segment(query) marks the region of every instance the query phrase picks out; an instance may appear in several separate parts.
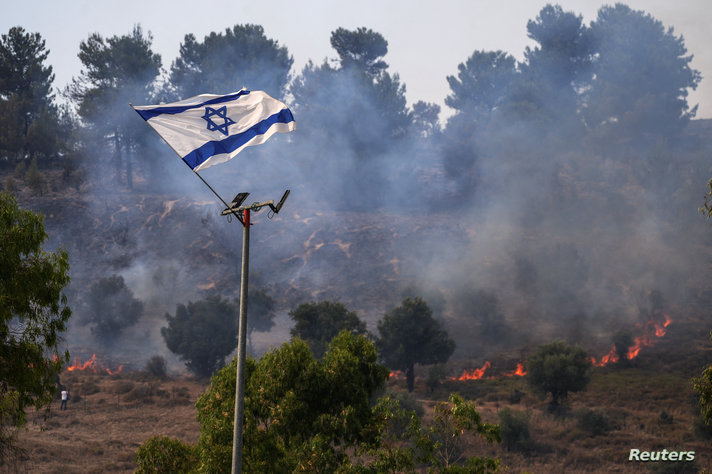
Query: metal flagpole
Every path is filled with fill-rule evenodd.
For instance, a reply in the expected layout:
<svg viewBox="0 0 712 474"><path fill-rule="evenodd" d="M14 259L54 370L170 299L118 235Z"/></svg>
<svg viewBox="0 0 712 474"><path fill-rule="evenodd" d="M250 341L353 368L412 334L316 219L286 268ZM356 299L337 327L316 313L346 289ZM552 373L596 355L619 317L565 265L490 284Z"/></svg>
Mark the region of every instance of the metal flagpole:
<svg viewBox="0 0 712 474"><path fill-rule="evenodd" d="M249 259L250 213L250 209L244 209L243 224L242 264L241 271L241 291L239 312L238 343L236 380L236 390L234 420L232 464L232 474L239 474L242 470L243 427L244 409L245 373L247 309L248 287Z"/></svg>
<svg viewBox="0 0 712 474"><path fill-rule="evenodd" d="M240 206L250 193L239 193L227 207L222 211L221 215L237 215L243 226L243 237L239 317L236 380L233 441L232 461L231 474L238 474L242 472L244 403L245 393L245 367L249 276L249 247L251 216L252 211L257 212L263 207L269 207L273 214L278 214L291 191L286 190L278 204L274 205L274 200L259 202L244 206Z"/></svg>
<svg viewBox="0 0 712 474"><path fill-rule="evenodd" d="M243 217L242 232L242 274L240 278L240 323L238 327L237 346L237 379L235 383L235 425L233 433L232 460L232 474L242 473L242 421L245 415L245 346L247 338L247 288L250 265L250 210L245 208Z"/></svg>

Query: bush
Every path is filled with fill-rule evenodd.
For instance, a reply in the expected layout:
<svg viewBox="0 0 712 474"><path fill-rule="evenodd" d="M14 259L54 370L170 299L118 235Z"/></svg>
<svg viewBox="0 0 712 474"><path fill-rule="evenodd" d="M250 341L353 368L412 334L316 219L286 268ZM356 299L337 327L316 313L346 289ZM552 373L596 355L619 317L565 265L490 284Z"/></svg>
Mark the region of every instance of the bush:
<svg viewBox="0 0 712 474"><path fill-rule="evenodd" d="M26 170L26 165L24 161L20 161L16 166L14 171L14 175L15 179L21 180L25 178Z"/></svg>
<svg viewBox="0 0 712 474"><path fill-rule="evenodd" d="M403 410L408 414L414 412L417 418L421 419L425 413L422 403L417 400L414 395L407 391L393 390L388 390L385 395L396 401ZM390 428L391 432L397 437L401 437L405 434L411 419L407 416L404 420L394 419Z"/></svg>
<svg viewBox="0 0 712 474"><path fill-rule="evenodd" d="M582 408L575 413L578 428L591 436L598 436L606 433L612 429L611 421L607 415L601 411Z"/></svg>
<svg viewBox="0 0 712 474"><path fill-rule="evenodd" d="M446 371L446 367L442 364L437 364L432 366L428 369L426 383L428 389L431 393L440 385L441 381L445 379L447 375Z"/></svg>
<svg viewBox="0 0 712 474"><path fill-rule="evenodd" d="M502 441L502 445L509 451L527 451L530 446L529 414L523 412L510 410L508 407L498 412L498 417L500 421L500 434Z"/></svg>
<svg viewBox="0 0 712 474"><path fill-rule="evenodd" d="M588 373L591 363L585 351L576 346L570 346L561 341L551 343L540 346L537 352L527 361L527 381L533 390L542 394L550 393L552 397L551 407L556 408L561 403L566 401L568 393L585 390L590 378Z"/></svg>
<svg viewBox="0 0 712 474"><path fill-rule="evenodd" d="M712 439L712 424L706 424L702 417L699 416L694 418L692 426L693 432L696 437L703 440L708 440Z"/></svg>
<svg viewBox="0 0 712 474"><path fill-rule="evenodd" d="M44 179L38 169L37 162L36 158L32 160L31 164L26 173L25 180L27 184L35 195L42 195L45 184Z"/></svg>
<svg viewBox="0 0 712 474"><path fill-rule="evenodd" d="M166 378L167 374L167 364L166 360L163 356L155 355L149 359L146 364L145 369L146 372L156 377L161 378Z"/></svg>
<svg viewBox="0 0 712 474"><path fill-rule="evenodd" d="M12 176L7 176L5 182L5 188L4 190L9 193L15 193L17 190L17 186Z"/></svg>
<svg viewBox="0 0 712 474"><path fill-rule="evenodd" d="M180 440L167 437L156 436L149 439L142 444L137 451L136 456L136 462L139 466L135 473L175 472L187 472L193 470L197 467L197 460L194 448Z"/></svg>
<svg viewBox="0 0 712 474"><path fill-rule="evenodd" d="M669 425L673 424L674 420L674 417L666 412L664 409L660 414L658 418L658 424L661 425Z"/></svg>

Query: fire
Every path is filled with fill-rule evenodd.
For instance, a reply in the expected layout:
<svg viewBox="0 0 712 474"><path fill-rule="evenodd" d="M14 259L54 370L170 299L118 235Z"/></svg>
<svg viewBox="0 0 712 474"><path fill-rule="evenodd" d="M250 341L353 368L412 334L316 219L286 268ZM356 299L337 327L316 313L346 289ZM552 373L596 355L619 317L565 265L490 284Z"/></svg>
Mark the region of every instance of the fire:
<svg viewBox="0 0 712 474"><path fill-rule="evenodd" d="M524 364L520 362L519 364L518 362L516 369L513 371L505 373L504 376L508 377L517 376L525 376L527 373L524 368Z"/></svg>
<svg viewBox="0 0 712 474"><path fill-rule="evenodd" d="M482 367L478 369L466 370L458 377L451 377L450 380L465 381L470 380L491 379L497 378L493 376L484 377L485 372L491 367L491 363L487 360ZM500 374L504 377L523 376L527 374L523 363L519 362L514 370Z"/></svg>
<svg viewBox="0 0 712 474"><path fill-rule="evenodd" d="M121 373L124 365L119 365L119 367L114 371L99 364L97 362L96 354L92 354L92 357L83 364L77 356L74 360L74 363L66 369L70 372L77 370L82 371L89 370L95 373L99 370L104 371L110 375Z"/></svg>
<svg viewBox="0 0 712 474"><path fill-rule="evenodd" d="M80 358L75 358L73 365L67 368L68 371L73 371L78 370L82 371L90 369L93 371L96 371L96 356L94 353L91 358L82 365Z"/></svg>
<svg viewBox="0 0 712 474"><path fill-rule="evenodd" d="M591 357L591 361L593 365L598 367L602 367L610 363L618 362L619 358L614 345L608 353L602 357L598 362L595 357Z"/></svg>
<svg viewBox="0 0 712 474"><path fill-rule="evenodd" d="M486 361L482 367L478 369L473 369L470 371L465 370L460 377L452 378L450 379L453 380L463 381L470 380L478 380L482 378L487 369L489 369L491 365L490 361Z"/></svg>
<svg viewBox="0 0 712 474"><path fill-rule="evenodd" d="M635 338L633 346L631 346L626 354L626 359L631 360L638 356L642 348L656 344L658 339L664 337L667 332L667 327L672 323L672 319L665 313L661 313L665 320L662 325L652 320L648 321L643 328L643 334ZM610 363L614 363L619 361L619 355L617 354L614 346L611 350L598 361L594 358L591 358L593 365L600 367L604 366Z"/></svg>
<svg viewBox="0 0 712 474"><path fill-rule="evenodd" d="M404 375L402 371L398 370L397 370L389 373L389 379L391 379L398 380L403 379Z"/></svg>

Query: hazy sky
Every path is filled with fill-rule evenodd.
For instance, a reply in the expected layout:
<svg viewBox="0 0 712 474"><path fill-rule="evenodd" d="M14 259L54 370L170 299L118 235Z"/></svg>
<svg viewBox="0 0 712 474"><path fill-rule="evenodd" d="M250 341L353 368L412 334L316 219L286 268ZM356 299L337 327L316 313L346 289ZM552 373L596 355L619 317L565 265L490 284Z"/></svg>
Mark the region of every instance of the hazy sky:
<svg viewBox="0 0 712 474"><path fill-rule="evenodd" d="M526 37L526 22L535 17L547 2L528 0L408 0L365 0L346 2L318 0L253 2L218 0L203 2L179 0L0 0L2 5L0 19L0 32L5 33L13 26L19 25L31 32L40 32L50 50L49 60L56 74L55 87L62 89L80 73L81 64L77 57L79 43L94 32L107 36L128 34L137 22L154 36L153 49L162 56L163 67L167 69L178 54L179 46L185 34L192 33L200 40L211 31L221 31L236 24L253 23L263 25L267 36L286 46L294 58L294 73L299 72L310 58L319 64L324 58L336 56L329 43L330 32L339 27L351 29L364 26L381 33L389 43L389 52L385 59L406 86L409 104L421 100L439 103L449 116L443 102L449 91L445 77L456 74L458 64L463 62L476 50L503 50L521 59L525 47L533 43ZM691 106L699 103L698 118L712 118L712 83L706 77L712 70L712 50L709 46L711 40L712 8L708 0L631 0L624 2L635 9L643 10L684 36L688 52L695 55L692 66L702 72L703 80L688 100ZM553 3L582 16L588 25L602 5L613 3L587 0L566 0Z"/></svg>

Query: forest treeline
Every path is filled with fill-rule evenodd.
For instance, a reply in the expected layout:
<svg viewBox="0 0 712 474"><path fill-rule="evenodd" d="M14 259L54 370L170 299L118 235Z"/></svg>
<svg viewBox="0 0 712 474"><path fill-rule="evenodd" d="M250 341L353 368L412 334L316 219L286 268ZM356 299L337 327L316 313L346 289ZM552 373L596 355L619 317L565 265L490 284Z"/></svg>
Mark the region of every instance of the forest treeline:
<svg viewBox="0 0 712 474"><path fill-rule="evenodd" d="M152 36L138 25L125 35L108 37L93 33L77 47L82 69L63 91L55 91L47 47L40 33L28 32L21 26L11 28L0 40L0 165L29 169L34 159L41 169L48 163L62 166L65 183L78 188L98 175L86 170L101 169L101 175L116 186L132 188L136 177L158 185L165 174L166 148L127 106L173 101L201 93L228 93L243 87L264 91L289 103L299 126L288 152L302 183L315 184L336 196L343 207L358 207L365 189L374 198L402 198L418 191L426 171L443 178L451 198L469 197L493 178L489 165L526 169L540 157L554 153L560 156L582 147L597 150L614 143L655 144L676 136L697 111L686 99L702 78L693 67L683 38L647 13L619 4L601 7L593 21L585 25L581 15L547 4L525 27L535 46L526 49L521 63L508 52L476 50L457 67L457 74L446 78L450 91L444 102L455 111L443 124L439 105L417 100L409 106L405 96L406 86L387 63L388 41L381 34L366 27L334 30L329 37L335 56L320 63L310 62L296 73L288 47L268 37L260 25L242 24L199 38L186 33L177 58L168 63L152 50ZM41 194L47 185L36 178L32 190ZM10 178L1 185L12 190Z"/></svg>

